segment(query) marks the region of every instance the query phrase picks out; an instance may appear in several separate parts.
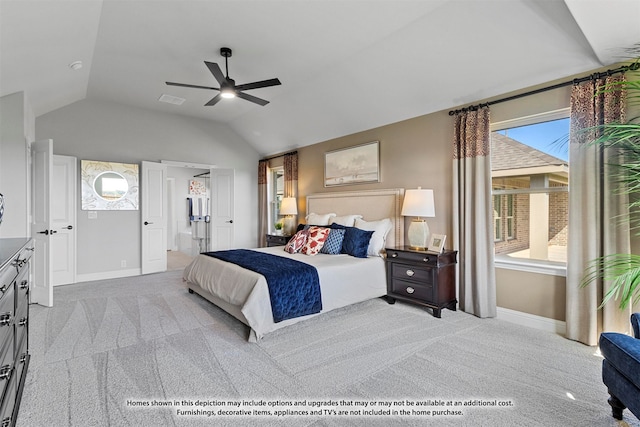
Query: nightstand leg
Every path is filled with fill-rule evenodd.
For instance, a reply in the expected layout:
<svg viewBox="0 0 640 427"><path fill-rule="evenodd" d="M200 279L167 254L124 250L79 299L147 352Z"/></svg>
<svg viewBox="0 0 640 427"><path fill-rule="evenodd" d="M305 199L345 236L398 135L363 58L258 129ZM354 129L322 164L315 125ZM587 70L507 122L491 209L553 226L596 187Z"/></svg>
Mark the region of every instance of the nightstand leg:
<svg viewBox="0 0 640 427"><path fill-rule="evenodd" d="M389 305L390 304L395 304L396 300L397 299L387 296L385 297Z"/></svg>
<svg viewBox="0 0 640 427"><path fill-rule="evenodd" d="M441 318L441 309L439 308L433 308L433 316L437 318Z"/></svg>

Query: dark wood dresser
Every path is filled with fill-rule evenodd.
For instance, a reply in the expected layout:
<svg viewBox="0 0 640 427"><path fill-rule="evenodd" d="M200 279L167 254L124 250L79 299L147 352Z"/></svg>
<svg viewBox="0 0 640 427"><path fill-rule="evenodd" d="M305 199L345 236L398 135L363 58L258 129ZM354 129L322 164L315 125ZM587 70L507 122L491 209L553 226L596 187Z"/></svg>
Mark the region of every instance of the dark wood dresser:
<svg viewBox="0 0 640 427"><path fill-rule="evenodd" d="M283 235L267 234L266 237L267 247L279 246L283 246L287 244L291 237L290 235Z"/></svg>
<svg viewBox="0 0 640 427"><path fill-rule="evenodd" d="M457 302L455 280L457 257L457 251L445 251L439 254L438 253L412 249L406 245L401 247L386 248L387 300L390 304L395 303L396 299L410 302L431 308L435 317L440 318L442 308L448 308L455 311Z"/></svg>
<svg viewBox="0 0 640 427"><path fill-rule="evenodd" d="M28 350L29 293L29 278L31 259L34 248L32 240L28 238L2 238L0 242L0 394L0 426L14 426L16 421L30 357Z"/></svg>

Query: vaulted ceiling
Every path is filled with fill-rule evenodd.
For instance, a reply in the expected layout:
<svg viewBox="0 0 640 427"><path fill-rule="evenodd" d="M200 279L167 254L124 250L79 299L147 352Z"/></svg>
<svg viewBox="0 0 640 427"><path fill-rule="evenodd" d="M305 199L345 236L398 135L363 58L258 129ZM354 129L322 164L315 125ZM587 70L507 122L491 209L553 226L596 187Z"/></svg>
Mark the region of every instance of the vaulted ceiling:
<svg viewBox="0 0 640 427"><path fill-rule="evenodd" d="M623 49L640 42L640 0L320 0L294 1L250 0L172 1L140 0L0 0L0 96L24 90L37 117L82 99L103 100L226 123L264 155L271 154L465 104L521 88L588 71L625 59ZM214 106L203 106L217 91L166 86L166 80L205 86L219 86L203 61L217 62L224 71L224 61L219 52L224 45L234 50L229 62L229 75L239 84L278 77L283 85L246 91L271 102L264 107L239 99L224 100ZM164 94L187 99L181 106L157 101ZM73 71L68 64L82 60L83 68Z"/></svg>

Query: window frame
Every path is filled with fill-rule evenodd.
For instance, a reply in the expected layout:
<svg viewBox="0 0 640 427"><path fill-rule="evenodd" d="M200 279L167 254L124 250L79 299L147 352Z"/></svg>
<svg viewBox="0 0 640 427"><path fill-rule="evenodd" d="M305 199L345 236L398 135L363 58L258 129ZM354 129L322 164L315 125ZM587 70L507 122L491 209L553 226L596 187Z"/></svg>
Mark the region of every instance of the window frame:
<svg viewBox="0 0 640 427"><path fill-rule="evenodd" d="M269 225L268 229L270 234L275 234L275 223L280 217L279 210L281 201L284 196L284 182L282 191L279 191L277 183L279 174L284 181L284 166L276 166L267 170L267 175L269 207L268 215Z"/></svg>
<svg viewBox="0 0 640 427"><path fill-rule="evenodd" d="M494 264L495 268L499 268L557 276L566 277L567 267L567 262L563 262L520 258L511 258L494 256ZM490 123L490 132L542 123L555 120L570 118L570 107L564 108L517 118L496 122ZM529 189L494 189L492 185L492 197L498 196L523 194L565 192L569 191L568 187L553 187ZM496 235L494 229L494 239Z"/></svg>

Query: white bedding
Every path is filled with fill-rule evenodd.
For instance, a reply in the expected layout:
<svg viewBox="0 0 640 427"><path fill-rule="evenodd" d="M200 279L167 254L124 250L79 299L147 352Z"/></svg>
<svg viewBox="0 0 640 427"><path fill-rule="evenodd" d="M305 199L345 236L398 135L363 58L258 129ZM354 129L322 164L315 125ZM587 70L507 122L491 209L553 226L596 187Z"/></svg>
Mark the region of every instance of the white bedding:
<svg viewBox="0 0 640 427"><path fill-rule="evenodd" d="M267 333L317 315L309 315L274 323L266 280L262 275L227 262L204 255L198 255L193 262L185 268L183 276L191 289L204 296L248 325L252 330L249 340L259 340ZM359 302L386 295L386 281L384 259L380 257L356 258L345 254L337 255L320 254L313 256L301 254L289 254L280 247L261 248L256 250L294 259L315 266L318 272L322 297L322 313Z"/></svg>

